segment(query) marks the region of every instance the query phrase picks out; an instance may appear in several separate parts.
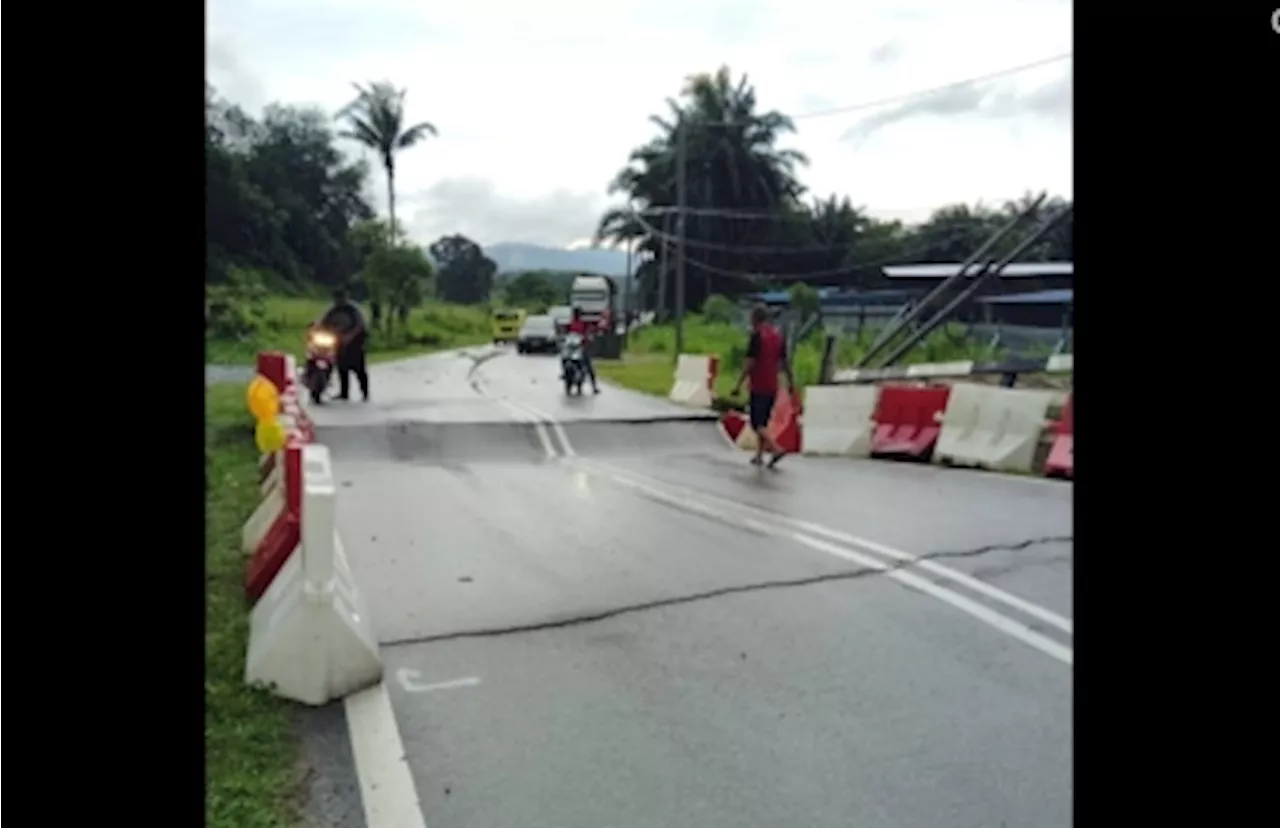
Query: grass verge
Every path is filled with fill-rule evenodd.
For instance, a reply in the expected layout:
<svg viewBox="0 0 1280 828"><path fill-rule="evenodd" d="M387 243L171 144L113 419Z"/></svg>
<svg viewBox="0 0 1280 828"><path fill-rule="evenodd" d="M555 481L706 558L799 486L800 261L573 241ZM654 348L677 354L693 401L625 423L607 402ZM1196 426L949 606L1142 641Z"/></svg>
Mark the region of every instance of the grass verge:
<svg viewBox="0 0 1280 828"><path fill-rule="evenodd" d="M660 397L667 397L672 387L674 366L673 357L668 354L638 353L627 353L621 360L595 360L594 367L598 376L625 388ZM737 377L737 373L727 373L722 369L715 381L715 395L719 398L728 398Z"/></svg>
<svg viewBox="0 0 1280 828"><path fill-rule="evenodd" d="M657 396L666 396L671 388L676 348L674 328L668 325L642 327L631 335L627 352L621 360L597 360L595 367L598 375L626 388ZM746 330L739 326L708 322L697 315L691 315L685 322L684 353L717 355L720 363L714 391L718 398L727 398L742 368L748 336ZM981 358L985 346L964 341L956 330L942 329L936 331L919 344L902 360L902 364L911 364ZM792 364L797 382L802 388L818 383L824 334L817 332L795 347ZM873 336L868 332L862 336L846 336L838 340L836 364L840 366L853 364L870 346Z"/></svg>
<svg viewBox="0 0 1280 828"><path fill-rule="evenodd" d="M378 362L484 343L492 340L488 310L479 306L465 306L436 302L430 302L412 313L404 326L397 326L390 335L380 331L374 332L369 341L369 361ZM259 350L277 350L303 357L305 349L305 333L308 325L323 314L330 302L318 298L273 296L263 302L260 328L254 336L238 340L206 339L206 364L253 365Z"/></svg>
<svg viewBox="0 0 1280 828"><path fill-rule="evenodd" d="M242 384L217 385L206 390L206 530L205 553L206 583L205 679L206 825L212 828L283 828L299 824L298 742L289 703L246 685L243 676L250 621L243 591L245 559L240 550L240 528L258 503L257 456L250 417L245 408Z"/></svg>

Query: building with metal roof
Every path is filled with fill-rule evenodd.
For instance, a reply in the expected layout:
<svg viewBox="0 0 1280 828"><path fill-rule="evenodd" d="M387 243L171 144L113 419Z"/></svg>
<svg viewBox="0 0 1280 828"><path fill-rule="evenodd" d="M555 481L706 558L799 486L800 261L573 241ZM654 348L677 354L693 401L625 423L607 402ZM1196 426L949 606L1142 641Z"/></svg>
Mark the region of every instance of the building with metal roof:
<svg viewBox="0 0 1280 828"><path fill-rule="evenodd" d="M1023 279L1072 278L1074 274L1074 262L1016 262L1008 265L1001 271L1000 278L1010 279L1025 278ZM882 274L889 279L928 279L941 280L958 274L962 263L950 263L899 265L883 266ZM981 267L977 263L967 269L967 275L971 276Z"/></svg>
<svg viewBox="0 0 1280 828"><path fill-rule="evenodd" d="M1005 306L1022 305L1073 305L1073 289L1057 289L1030 292L980 297L977 301L984 304Z"/></svg>
<svg viewBox="0 0 1280 828"><path fill-rule="evenodd" d="M867 306L898 306L920 296L920 290L893 289L877 290L847 290L831 287L817 288L820 307L825 309ZM750 302L757 302L770 306L786 307L790 305L790 294L786 291L770 291L745 295L744 299Z"/></svg>

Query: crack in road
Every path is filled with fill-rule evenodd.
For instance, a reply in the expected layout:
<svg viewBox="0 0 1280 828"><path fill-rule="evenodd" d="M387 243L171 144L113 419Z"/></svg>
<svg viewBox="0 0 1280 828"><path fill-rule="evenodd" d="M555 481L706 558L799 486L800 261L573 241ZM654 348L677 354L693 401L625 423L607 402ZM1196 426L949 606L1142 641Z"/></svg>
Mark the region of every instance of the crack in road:
<svg viewBox="0 0 1280 828"><path fill-rule="evenodd" d="M547 631L591 624L621 616L663 608L701 602L729 595L799 587L823 583L858 579L908 568L922 562L940 559L970 558L996 551L1021 551L1040 544L1073 542L1072 536L1046 536L1009 544L993 544L967 550L945 551L924 554L905 561L885 562L882 567L863 567L815 576L792 579L774 579L742 585L730 586L679 596L619 606L603 610L525 624L475 629L381 641L380 647L391 647L433 643L463 639L499 637L524 633Z"/></svg>
<svg viewBox="0 0 1280 828"><path fill-rule="evenodd" d="M1011 544L994 544L956 551L943 551L917 556L917 560L954 559L975 557L996 551L1022 551L1036 545L1068 543L1073 543L1073 536L1069 535L1062 536L1045 536L1030 539Z"/></svg>

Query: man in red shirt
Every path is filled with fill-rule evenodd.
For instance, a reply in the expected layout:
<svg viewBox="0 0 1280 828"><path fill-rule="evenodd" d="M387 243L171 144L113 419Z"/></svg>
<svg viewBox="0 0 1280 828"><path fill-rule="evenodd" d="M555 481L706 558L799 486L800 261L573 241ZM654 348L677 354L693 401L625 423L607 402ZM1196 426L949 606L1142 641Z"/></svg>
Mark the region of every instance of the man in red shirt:
<svg viewBox="0 0 1280 828"><path fill-rule="evenodd" d="M742 371L733 390L733 396L739 392L745 380L749 380L749 416L751 428L758 434L756 453L751 462L755 465L763 464L763 454L766 449L773 455L767 467L773 468L785 453L766 431L778 391L778 373L786 374L788 388L794 392L796 386L786 351L785 340L779 330L768 322L768 313L764 305L756 305L751 312L752 331Z"/></svg>
<svg viewBox="0 0 1280 828"><path fill-rule="evenodd" d="M572 318L566 326L566 333L576 333L583 337L584 343L582 355L585 370L592 383L593 393L598 394L599 390L596 377L588 350L586 346L591 340L591 327L582 317L581 308L575 306L572 310Z"/></svg>

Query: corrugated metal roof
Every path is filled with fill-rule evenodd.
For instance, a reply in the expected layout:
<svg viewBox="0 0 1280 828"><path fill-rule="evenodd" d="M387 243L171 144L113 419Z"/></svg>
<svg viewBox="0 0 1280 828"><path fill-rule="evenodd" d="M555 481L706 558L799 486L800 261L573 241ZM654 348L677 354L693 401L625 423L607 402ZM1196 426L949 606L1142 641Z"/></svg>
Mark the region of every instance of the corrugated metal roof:
<svg viewBox="0 0 1280 828"><path fill-rule="evenodd" d="M849 305L898 303L905 302L913 296L913 291L892 289L884 290L848 291L828 287L817 290L820 303L827 305ZM774 305L790 304L790 293L785 291L773 291L753 294L749 294L746 298L751 301Z"/></svg>
<svg viewBox="0 0 1280 828"><path fill-rule="evenodd" d="M983 303L1012 305L1019 304L1042 304L1046 305L1067 304L1073 304L1073 290L1069 289L1060 290L1047 290L1018 294L984 297L978 300Z"/></svg>
<svg viewBox="0 0 1280 828"><path fill-rule="evenodd" d="M1074 276L1074 262L1019 262L1010 264L1001 271L1001 278L1036 278ZM961 263L950 263L886 266L881 269L887 278L920 279L943 279L958 273ZM976 271L978 265L971 265L969 273Z"/></svg>

